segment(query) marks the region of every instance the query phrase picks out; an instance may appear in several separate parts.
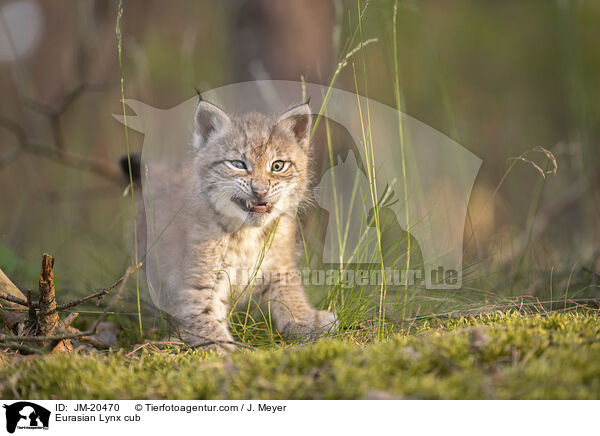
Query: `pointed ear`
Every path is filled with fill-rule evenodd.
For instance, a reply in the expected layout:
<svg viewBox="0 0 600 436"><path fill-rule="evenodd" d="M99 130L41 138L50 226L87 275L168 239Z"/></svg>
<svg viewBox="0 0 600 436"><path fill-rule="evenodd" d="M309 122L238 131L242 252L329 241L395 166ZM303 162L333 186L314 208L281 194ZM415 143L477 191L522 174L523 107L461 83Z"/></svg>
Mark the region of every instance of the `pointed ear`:
<svg viewBox="0 0 600 436"><path fill-rule="evenodd" d="M288 135L292 135L301 146L307 147L309 143L312 123L311 110L307 102L293 107L288 110L278 119L274 129Z"/></svg>
<svg viewBox="0 0 600 436"><path fill-rule="evenodd" d="M231 121L228 115L218 107L206 101L200 101L196 109L194 116L194 129L193 133L194 139L193 143L194 148L198 149L205 145L209 138L214 135L218 135L231 127Z"/></svg>

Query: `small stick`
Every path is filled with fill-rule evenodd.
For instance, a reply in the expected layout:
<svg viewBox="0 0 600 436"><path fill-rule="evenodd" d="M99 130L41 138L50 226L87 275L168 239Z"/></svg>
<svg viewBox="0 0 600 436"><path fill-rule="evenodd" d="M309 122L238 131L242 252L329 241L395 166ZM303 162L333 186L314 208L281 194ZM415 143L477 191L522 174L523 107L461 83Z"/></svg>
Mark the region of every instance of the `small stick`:
<svg viewBox="0 0 600 436"><path fill-rule="evenodd" d="M103 289L92 294L59 306L53 311L60 311L65 310L83 303L96 298L98 302L107 294L116 288L125 278L124 276L117 280L117 281L107 288ZM138 268L137 266L134 270ZM52 311L48 313L53 313Z"/></svg>
<svg viewBox="0 0 600 436"><path fill-rule="evenodd" d="M53 311L41 312L45 315L48 315L71 308L95 298L100 300L107 294L113 290L123 281L125 277L122 277L108 287L82 298L75 300L56 307ZM28 301L12 295L3 293L0 293L0 299L2 299L26 307L39 308L39 304L36 302L29 303ZM141 265L141 262L134 270L138 269Z"/></svg>
<svg viewBox="0 0 600 436"><path fill-rule="evenodd" d="M109 349L110 345L92 336L80 336L76 339L85 342L86 342L98 349ZM79 330L73 327L68 326L63 330L67 334L71 334L71 335L84 333Z"/></svg>
<svg viewBox="0 0 600 436"><path fill-rule="evenodd" d="M23 344L11 343L7 344L2 344L2 346L21 351L24 351L31 354L43 354L43 353L40 349Z"/></svg>
<svg viewBox="0 0 600 436"><path fill-rule="evenodd" d="M211 345L221 345L223 344L228 345L232 345L243 348L254 350L257 348L240 342L228 340L208 340L208 341L197 343L190 346L185 347L181 349L182 351L187 350L194 349Z"/></svg>
<svg viewBox="0 0 600 436"><path fill-rule="evenodd" d="M28 307L29 305L28 301L12 295L3 293L0 293L0 299L17 304L23 306ZM36 309L37 307L37 303L32 303Z"/></svg>
<svg viewBox="0 0 600 436"><path fill-rule="evenodd" d="M129 267L125 274L117 292L111 301L100 316L91 326L87 331L75 333L71 334L57 335L33 336L21 336L0 334L0 341L20 342L23 341L38 341L42 342L47 341L54 341L68 339L74 339L92 335L94 334L99 323L103 321L122 292L129 276L143 264L139 263L138 265Z"/></svg>
<svg viewBox="0 0 600 436"><path fill-rule="evenodd" d="M67 327L78 317L79 313L75 312L73 312L66 316L65 318L62 322L63 327Z"/></svg>

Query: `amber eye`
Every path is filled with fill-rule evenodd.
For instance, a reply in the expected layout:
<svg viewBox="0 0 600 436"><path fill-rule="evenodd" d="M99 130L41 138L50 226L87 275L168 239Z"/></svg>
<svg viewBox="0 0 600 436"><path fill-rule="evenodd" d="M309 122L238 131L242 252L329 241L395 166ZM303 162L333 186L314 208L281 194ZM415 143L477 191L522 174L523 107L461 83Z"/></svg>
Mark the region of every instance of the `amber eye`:
<svg viewBox="0 0 600 436"><path fill-rule="evenodd" d="M277 160L272 163L271 167L271 171L274 172L281 172L287 169L288 165L289 167L289 162L281 161L282 160Z"/></svg>

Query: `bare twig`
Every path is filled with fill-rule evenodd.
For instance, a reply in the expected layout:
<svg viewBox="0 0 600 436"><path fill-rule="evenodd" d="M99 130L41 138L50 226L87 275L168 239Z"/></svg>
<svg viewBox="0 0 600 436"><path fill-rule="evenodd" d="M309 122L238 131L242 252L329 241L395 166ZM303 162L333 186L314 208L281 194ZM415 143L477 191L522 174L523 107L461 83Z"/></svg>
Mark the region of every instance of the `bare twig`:
<svg viewBox="0 0 600 436"><path fill-rule="evenodd" d="M23 351L30 354L43 354L43 351L38 348L23 344L13 343L5 343L1 346L21 351ZM2 336L0 336L0 341L2 338Z"/></svg>
<svg viewBox="0 0 600 436"><path fill-rule="evenodd" d="M73 307L81 304L90 300L97 299L98 304L102 298L116 288L119 284L125 280L125 276L123 276L110 286L109 287L96 292L95 293L70 302L59 306L50 313L62 311ZM141 264L134 269L138 269Z"/></svg>
<svg viewBox="0 0 600 436"><path fill-rule="evenodd" d="M22 299L9 294L1 293L0 294L0 299L17 304L22 306L27 307L29 306L27 300ZM32 303L34 305L37 309L37 303Z"/></svg>
<svg viewBox="0 0 600 436"><path fill-rule="evenodd" d="M131 274L139 269L142 265L141 262L136 265L130 266L123 277L121 283L117 292L113 298L100 316L92 325L88 331L88 334L94 334L99 323L105 319L109 312L112 307L120 296L128 279Z"/></svg>
<svg viewBox="0 0 600 436"><path fill-rule="evenodd" d="M114 302L114 298L99 319L95 321L88 331L82 332L70 326L74 319L79 315L75 312L71 313L61 322L56 312L70 308L95 298L99 300L121 284L120 293L122 290L125 282L131 273L141 267L141 263L136 266L129 268L126 274L109 287L82 298L57 307L54 301L54 308L46 302L43 304L31 302L31 290L27 294L27 301L8 294L1 294L0 298L29 308L29 324L42 325L41 319L45 322L50 319L50 323L52 327L49 331L55 332L59 334L25 335L14 335L0 334L0 339L6 346L26 352L33 352L33 347L23 345L22 343L27 341L44 343L49 342L58 342L60 347L61 343L67 350L71 349L69 339L76 339L87 342L96 348L103 349L111 348L108 344L92 336L95 332L98 325L107 315ZM40 286L41 295L47 295L51 287L53 290L52 258L45 254L43 258ZM42 350L35 348L37 353ZM41 309L38 313L35 309Z"/></svg>
<svg viewBox="0 0 600 436"><path fill-rule="evenodd" d="M62 322L62 326L65 328L69 327L72 322L78 317L79 313L75 312L72 312L64 318Z"/></svg>
<svg viewBox="0 0 600 436"><path fill-rule="evenodd" d="M181 350L181 347L185 345L183 342L177 341L147 341L142 344L135 345L133 350L127 353L126 357L130 357L137 352L148 347L155 351L159 351L163 349L158 346L162 346L165 347L170 346L179 350Z"/></svg>
<svg viewBox="0 0 600 436"><path fill-rule="evenodd" d="M93 336L86 335L82 335L76 338L76 339L83 342L86 342L94 347L98 349L109 349L110 345L100 340ZM85 333L77 329L72 327L68 327L64 329L65 334L76 335Z"/></svg>
<svg viewBox="0 0 600 436"><path fill-rule="evenodd" d="M107 294L116 288L125 278L125 276L123 276L110 286L100 290L92 294L59 306L48 312L39 312L42 314L49 315L53 313L63 311L76 306L93 299L98 299L98 302ZM0 299L7 301L26 307L39 308L39 304L36 302L29 303L27 300L16 297L12 295L0 292ZM140 263L135 269L139 268L142 264Z"/></svg>
<svg viewBox="0 0 600 436"><path fill-rule="evenodd" d="M203 342L198 343L185 347L181 349L182 351L194 349L212 345L233 345L239 347L248 349L255 350L256 348L250 345L235 341L225 340L208 340Z"/></svg>
<svg viewBox="0 0 600 436"><path fill-rule="evenodd" d="M97 318L88 330L83 332L54 335L36 336L26 336L6 335L0 334L0 341L18 342L25 341L39 342L63 340L66 339L75 339L93 335L94 334L99 323L103 321L118 298L119 298L130 275L141 266L141 263L137 265L129 267L120 284L119 288L111 301L102 313L99 318Z"/></svg>

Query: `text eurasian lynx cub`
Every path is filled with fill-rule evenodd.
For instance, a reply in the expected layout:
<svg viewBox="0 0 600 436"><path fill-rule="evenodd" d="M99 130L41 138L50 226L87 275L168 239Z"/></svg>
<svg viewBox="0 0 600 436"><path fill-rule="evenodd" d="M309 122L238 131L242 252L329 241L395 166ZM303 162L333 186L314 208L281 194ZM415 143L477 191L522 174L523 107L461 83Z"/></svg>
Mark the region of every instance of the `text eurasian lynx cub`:
<svg viewBox="0 0 600 436"><path fill-rule="evenodd" d="M277 330L287 337L296 338L314 337L332 328L336 321L333 313L317 310L311 306L301 284L284 279L296 271L296 211L306 199L310 178L309 169L311 114L308 104L297 105L277 118L254 113L231 117L213 104L201 100L195 112L191 157L174 173L156 165L150 168L156 181L157 172L164 171L164 180L173 180L167 186L145 186L143 194L153 199L150 208L176 212L173 217L153 224L157 229L167 228L158 243L160 255L161 307L175 318L185 340L192 343L212 342L217 349L228 349L232 340L227 324L231 301L246 305L249 297L265 307ZM264 281L250 286L231 286L231 279L238 271L254 271L258 266L264 273ZM146 229L145 212L140 210L138 228ZM148 256L147 263L154 261Z"/></svg>

